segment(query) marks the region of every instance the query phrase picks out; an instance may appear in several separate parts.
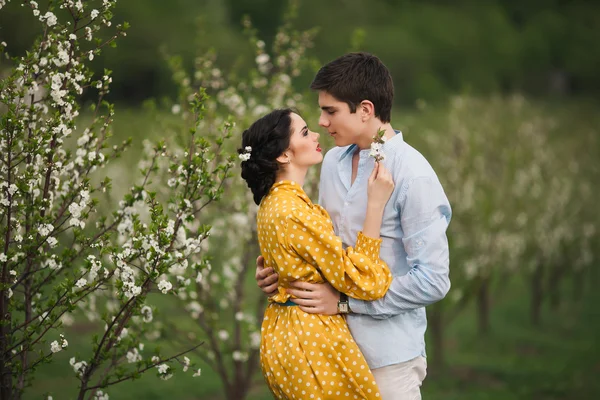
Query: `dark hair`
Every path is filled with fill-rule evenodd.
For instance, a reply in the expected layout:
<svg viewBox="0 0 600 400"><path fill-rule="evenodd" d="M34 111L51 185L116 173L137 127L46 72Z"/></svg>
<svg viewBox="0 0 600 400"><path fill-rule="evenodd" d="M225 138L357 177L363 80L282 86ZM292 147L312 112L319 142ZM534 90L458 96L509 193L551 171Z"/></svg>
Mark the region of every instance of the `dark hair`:
<svg viewBox="0 0 600 400"><path fill-rule="evenodd" d="M314 90L327 92L335 98L348 104L351 112L354 113L362 100L369 100L374 104L375 114L382 122L387 123L391 121L391 111L394 93L393 81L390 72L380 59L371 54L363 52L345 54L323 66L317 73L310 86Z"/></svg>
<svg viewBox="0 0 600 400"><path fill-rule="evenodd" d="M258 205L275 182L276 174L280 167L279 163L276 159L289 148L291 135L291 109L276 109L253 123L242 135L242 146L238 150L238 154L247 154L246 147L251 147L250 158L241 163L242 171L241 175L253 193L254 202Z"/></svg>

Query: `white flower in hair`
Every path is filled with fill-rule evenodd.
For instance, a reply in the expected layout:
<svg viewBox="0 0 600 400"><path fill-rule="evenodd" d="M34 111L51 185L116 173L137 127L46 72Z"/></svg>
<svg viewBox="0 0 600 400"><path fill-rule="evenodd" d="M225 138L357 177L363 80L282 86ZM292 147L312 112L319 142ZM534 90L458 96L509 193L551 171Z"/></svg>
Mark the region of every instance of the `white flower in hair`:
<svg viewBox="0 0 600 400"><path fill-rule="evenodd" d="M246 146L243 153L239 154L239 159L243 161L247 161L250 159L252 150L251 146Z"/></svg>

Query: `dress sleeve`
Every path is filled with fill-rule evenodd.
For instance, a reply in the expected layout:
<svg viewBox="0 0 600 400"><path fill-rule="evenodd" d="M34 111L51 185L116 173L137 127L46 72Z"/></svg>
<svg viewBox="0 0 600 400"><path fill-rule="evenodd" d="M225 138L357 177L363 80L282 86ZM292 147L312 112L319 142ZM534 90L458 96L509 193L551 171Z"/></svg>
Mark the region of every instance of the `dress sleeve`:
<svg viewBox="0 0 600 400"><path fill-rule="evenodd" d="M370 238L359 232L355 248L348 247L344 250L341 239L335 233L328 214L323 209L321 214L308 211L301 211L295 210L289 218L286 230L286 245L303 260L319 269L323 277L337 290L354 298L364 300L375 300L384 296L392 280L392 276L387 265L378 257L382 240Z"/></svg>

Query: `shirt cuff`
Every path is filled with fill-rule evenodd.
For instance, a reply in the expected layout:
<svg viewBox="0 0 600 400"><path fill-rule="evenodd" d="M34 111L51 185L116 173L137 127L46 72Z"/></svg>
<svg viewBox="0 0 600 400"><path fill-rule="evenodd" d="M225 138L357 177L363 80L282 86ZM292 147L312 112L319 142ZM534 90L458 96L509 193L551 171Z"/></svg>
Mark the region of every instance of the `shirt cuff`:
<svg viewBox="0 0 600 400"><path fill-rule="evenodd" d="M368 302L361 300L359 300L349 297L349 304L350 312L356 314L365 314L370 315L369 311Z"/></svg>
<svg viewBox="0 0 600 400"><path fill-rule="evenodd" d="M358 234L356 244L354 250L365 255L375 262L379 259L380 249L382 241L382 238L376 239L364 235L361 230Z"/></svg>

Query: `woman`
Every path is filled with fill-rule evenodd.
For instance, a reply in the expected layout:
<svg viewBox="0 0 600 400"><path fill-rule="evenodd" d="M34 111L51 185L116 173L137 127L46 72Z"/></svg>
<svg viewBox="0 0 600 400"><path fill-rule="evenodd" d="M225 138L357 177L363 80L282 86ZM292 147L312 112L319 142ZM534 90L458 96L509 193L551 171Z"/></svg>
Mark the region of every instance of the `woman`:
<svg viewBox="0 0 600 400"><path fill-rule="evenodd" d="M379 398L379 393L375 381L358 347L352 338L342 315L311 315L300 310L286 292L289 282L299 280L315 283L327 281L340 292L359 299L372 300L383 297L393 278L386 264L379 259L380 240L379 235L384 207L392 192L394 186L390 173L377 162L369 180L368 195L369 201L363 229L358 235L355 248L343 249L341 239L335 235L330 217L322 207L313 204L302 188L309 167L321 162L323 158L318 142L319 134L309 131L302 117L287 109L274 111L258 120L243 133L242 148L238 150L242 164L242 174L253 194L255 203L259 205L257 221L259 243L266 267L273 267L280 277L278 293L270 298L270 303L265 312L261 333L261 366L266 380L275 397L281 399L300 399Z"/></svg>

